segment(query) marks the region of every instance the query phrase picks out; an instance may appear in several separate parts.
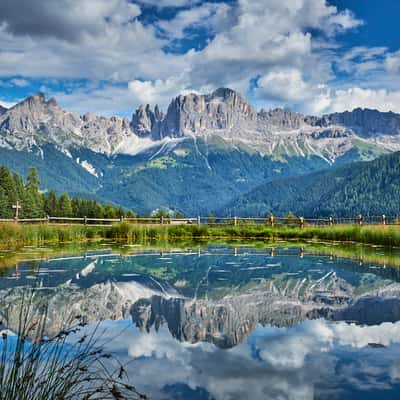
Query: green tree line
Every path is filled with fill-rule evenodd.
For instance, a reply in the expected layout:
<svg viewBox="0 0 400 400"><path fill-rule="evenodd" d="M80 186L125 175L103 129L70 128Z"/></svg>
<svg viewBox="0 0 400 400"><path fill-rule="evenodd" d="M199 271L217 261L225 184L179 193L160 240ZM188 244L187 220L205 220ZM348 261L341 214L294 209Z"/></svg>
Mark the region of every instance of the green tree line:
<svg viewBox="0 0 400 400"><path fill-rule="evenodd" d="M84 199L77 197L71 198L68 194L64 193L60 195L53 191L44 194L40 189L40 180L38 171L34 167L29 168L28 176L25 181L18 173L11 173L7 167L0 166L0 218L14 218L16 209L12 207L20 203L19 218L39 218L47 216L60 217L69 217L108 218L133 217L134 213L131 210L127 211L112 204L102 204L94 200Z"/></svg>

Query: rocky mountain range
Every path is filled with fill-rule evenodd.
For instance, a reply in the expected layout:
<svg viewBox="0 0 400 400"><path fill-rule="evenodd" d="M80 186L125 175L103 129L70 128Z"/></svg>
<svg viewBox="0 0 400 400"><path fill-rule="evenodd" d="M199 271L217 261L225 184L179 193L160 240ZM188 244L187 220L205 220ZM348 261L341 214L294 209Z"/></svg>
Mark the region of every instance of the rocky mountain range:
<svg viewBox="0 0 400 400"><path fill-rule="evenodd" d="M226 203L268 181L301 175L355 161L374 159L385 153L400 150L400 114L363 109L315 117L281 109L257 111L242 95L230 89L221 88L207 95L191 94L181 95L172 100L165 113L157 106L143 105L134 112L132 118L105 117L88 114L81 115L63 110L52 97L48 101L42 93L35 94L10 108L0 110L0 154L3 164L24 175L32 164L40 170L43 191L53 189L113 202L145 214L159 208L178 210L189 214L208 213L219 209Z"/></svg>
<svg viewBox="0 0 400 400"><path fill-rule="evenodd" d="M332 162L354 147L355 139L368 145L377 146L387 151L400 149L400 115L390 112L383 113L375 110L359 109L348 112L325 115L321 117L307 116L284 109L264 110L257 111L244 97L231 89L221 88L210 94L204 95L193 94L181 95L172 100L165 114L161 112L158 106L143 105L136 110L130 121L126 118L114 117L109 118L96 116L89 113L81 115L63 110L53 97L47 101L42 93L35 94L7 110L2 110L0 119L1 147L12 148L20 150L51 143L63 149L78 148L85 148L95 152L109 155L116 154L135 154L168 139L182 139L193 136L202 138L217 136L231 143L242 143L265 155L295 155L300 156L315 155Z"/></svg>

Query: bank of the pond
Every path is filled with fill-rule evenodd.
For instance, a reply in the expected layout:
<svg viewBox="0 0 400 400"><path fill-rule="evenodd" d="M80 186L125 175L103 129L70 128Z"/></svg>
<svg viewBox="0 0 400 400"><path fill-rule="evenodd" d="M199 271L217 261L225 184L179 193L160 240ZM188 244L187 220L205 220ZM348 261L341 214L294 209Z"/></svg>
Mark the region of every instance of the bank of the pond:
<svg viewBox="0 0 400 400"><path fill-rule="evenodd" d="M111 226L57 225L46 224L34 225L26 225L10 223L2 223L0 227L0 248L7 248L17 247L21 245L47 243L51 242L58 243L75 242L99 239L126 240L130 242L152 240L205 239L209 240L222 238L231 239L251 239L272 240L281 239L285 240L300 239L307 240L314 239L330 241L354 242L387 246L400 246L400 227L396 226L368 225L370 226L345 225L326 227L307 227L301 228L285 226L272 227L263 225L221 226L193 225L143 225L124 223L116 224Z"/></svg>

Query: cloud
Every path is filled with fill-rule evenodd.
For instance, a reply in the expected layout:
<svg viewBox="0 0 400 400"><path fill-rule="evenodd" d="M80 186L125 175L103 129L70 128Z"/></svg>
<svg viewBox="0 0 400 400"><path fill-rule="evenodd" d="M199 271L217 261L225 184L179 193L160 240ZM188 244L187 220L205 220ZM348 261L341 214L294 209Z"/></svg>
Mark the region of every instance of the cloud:
<svg viewBox="0 0 400 400"><path fill-rule="evenodd" d="M363 23L347 10L341 11L324 0L246 0L209 2L184 0L145 0L133 2L126 0L61 0L57 2L50 0L5 0L0 3L0 76L26 81L30 79L46 80L53 79L65 82L90 81L86 86L79 85L66 92L55 91L49 86L49 95L56 92L61 104L81 112L114 113L122 114L138 106L140 102L159 103L164 108L172 97L187 91L206 92L225 85L246 94L254 95L258 105L272 104L293 107L300 111L322 112L339 108L339 99L346 99L346 104L353 105L357 87L364 87L360 105L372 103L365 90L385 91L383 107L398 105L394 87L390 93L386 88L395 84L385 74L393 75L399 71L400 57L397 52L389 54L385 48L360 46L342 53L336 36ZM357 85L337 86L335 80L337 71L357 78ZM148 18L142 18L147 5L161 8L172 7L166 14L157 11ZM254 81L258 86L251 92Z"/></svg>
<svg viewBox="0 0 400 400"><path fill-rule="evenodd" d="M313 88L303 80L301 71L297 69L292 68L290 69L286 69L272 70L260 77L257 81L257 88L255 92L258 96L262 96L277 100L297 103L304 101L313 95Z"/></svg>
<svg viewBox="0 0 400 400"><path fill-rule="evenodd" d="M320 95L320 101L325 101L325 107L320 107L325 112L339 112L347 110L352 110L357 107L375 109L382 111L391 111L400 113L400 91L389 91L385 89L375 90L356 87L341 90L329 91L324 95ZM318 102L316 102L315 107L318 107Z"/></svg>
<svg viewBox="0 0 400 400"><path fill-rule="evenodd" d="M25 87L30 85L29 81L28 81L25 79L18 78L14 78L10 80L10 83L15 86L20 87Z"/></svg>
<svg viewBox="0 0 400 400"><path fill-rule="evenodd" d="M141 14L139 6L128 2L124 0L91 0L83 2L78 0L60 0L56 2L52 0L3 0L0 4L0 23L3 23L3 29L18 36L26 36L30 37L41 36L54 37L65 40L74 41L81 39L84 34L97 35L103 34L107 28L107 23L116 23L127 22Z"/></svg>
<svg viewBox="0 0 400 400"><path fill-rule="evenodd" d="M400 50L396 52L388 55L385 62L386 69L389 73L396 74L400 74Z"/></svg>
<svg viewBox="0 0 400 400"><path fill-rule="evenodd" d="M171 20L163 20L158 22L157 25L163 32L171 38L180 39L184 38L185 34L188 29L199 29L197 28L207 29L208 36L223 29L230 20L230 13L232 9L230 6L224 3L204 3L204 4L188 9L181 11Z"/></svg>
<svg viewBox="0 0 400 400"><path fill-rule="evenodd" d="M194 5L200 3L200 0L138 0L139 3L142 4L146 5L155 6L158 8L164 8L168 7L177 8Z"/></svg>
<svg viewBox="0 0 400 400"><path fill-rule="evenodd" d="M345 30L358 26L360 22L347 12L340 12L334 7L327 5L325 1L315 0L288 0L284 1L272 0L261 0L257 1L239 0L230 23L226 29L216 34L205 49L199 52L192 51L188 58L192 66L190 81L196 85L213 84L217 86L226 85L231 82L247 80L248 86L251 79L259 77L266 77L279 71L298 70L304 82L309 81L312 85L324 82L331 77L331 68L318 54L313 47L313 36L310 31L319 31L329 37L340 29Z"/></svg>
<svg viewBox="0 0 400 400"><path fill-rule="evenodd" d="M170 78L169 79L163 80L158 79L154 81L149 81L133 80L128 83L128 90L135 100L135 104L154 104L158 103L161 107L166 108L170 102L172 98L179 94L184 94L186 91L186 83L180 79Z"/></svg>
<svg viewBox="0 0 400 400"><path fill-rule="evenodd" d="M399 353L400 323L386 323L376 326L359 326L342 322L334 323L322 320L304 321L298 325L286 328L266 327L259 326L251 335L248 341L229 350L222 350L208 343L193 344L178 341L172 337L166 325L162 325L158 332L141 333L135 328L128 329L130 321L108 323L107 329L103 340L127 365L128 373L137 387L152 398L174 398L174 387L186 386L188 390L201 390L216 400L236 398L265 399L311 400L315 398L336 398L340 391L364 390L374 388L391 390L399 381ZM381 350L368 347L369 343L381 344L390 348Z"/></svg>

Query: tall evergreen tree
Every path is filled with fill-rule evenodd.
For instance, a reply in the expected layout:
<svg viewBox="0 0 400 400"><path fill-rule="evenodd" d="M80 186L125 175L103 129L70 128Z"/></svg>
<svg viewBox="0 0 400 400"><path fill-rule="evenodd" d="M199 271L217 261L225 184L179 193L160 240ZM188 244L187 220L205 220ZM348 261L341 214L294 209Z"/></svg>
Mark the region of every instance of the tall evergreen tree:
<svg viewBox="0 0 400 400"><path fill-rule="evenodd" d="M25 204L23 204L24 210L24 215L31 218L35 218L43 216L43 198L39 190L40 183L39 176L38 172L36 168L30 167L25 188Z"/></svg>
<svg viewBox="0 0 400 400"><path fill-rule="evenodd" d="M57 195L54 191L50 191L46 197L45 196L44 208L45 214L51 216L59 216L60 214L59 203Z"/></svg>
<svg viewBox="0 0 400 400"><path fill-rule="evenodd" d="M115 207L111 204L107 204L105 208L105 218L108 218L113 219L117 218L117 213Z"/></svg>
<svg viewBox="0 0 400 400"><path fill-rule="evenodd" d="M8 218L10 210L8 198L5 191L1 186L0 189L0 218Z"/></svg>
<svg viewBox="0 0 400 400"><path fill-rule="evenodd" d="M50 191L47 195L43 195L40 191L40 181L38 171L34 168L30 168L25 184L22 177L18 173L11 174L8 168L0 166L0 218L4 218L9 219L15 217L15 209L12 208L18 201L22 208L19 213L20 217L27 218L33 218L42 217L46 215L53 216L75 217L102 218L117 218L124 215L124 210L111 204L105 206L92 199L70 198L69 194L63 193L59 198L54 191ZM134 215L132 212L128 215Z"/></svg>
<svg viewBox="0 0 400 400"><path fill-rule="evenodd" d="M7 207L4 211L4 218L12 218L14 215L14 211L12 207L16 202L18 200L17 195L15 188L15 184L11 174L7 167L0 166L0 185L3 189L7 198Z"/></svg>
<svg viewBox="0 0 400 400"><path fill-rule="evenodd" d="M68 194L64 193L63 193L60 198L59 203L60 216L65 217L72 217L73 213L72 204L71 199Z"/></svg>

